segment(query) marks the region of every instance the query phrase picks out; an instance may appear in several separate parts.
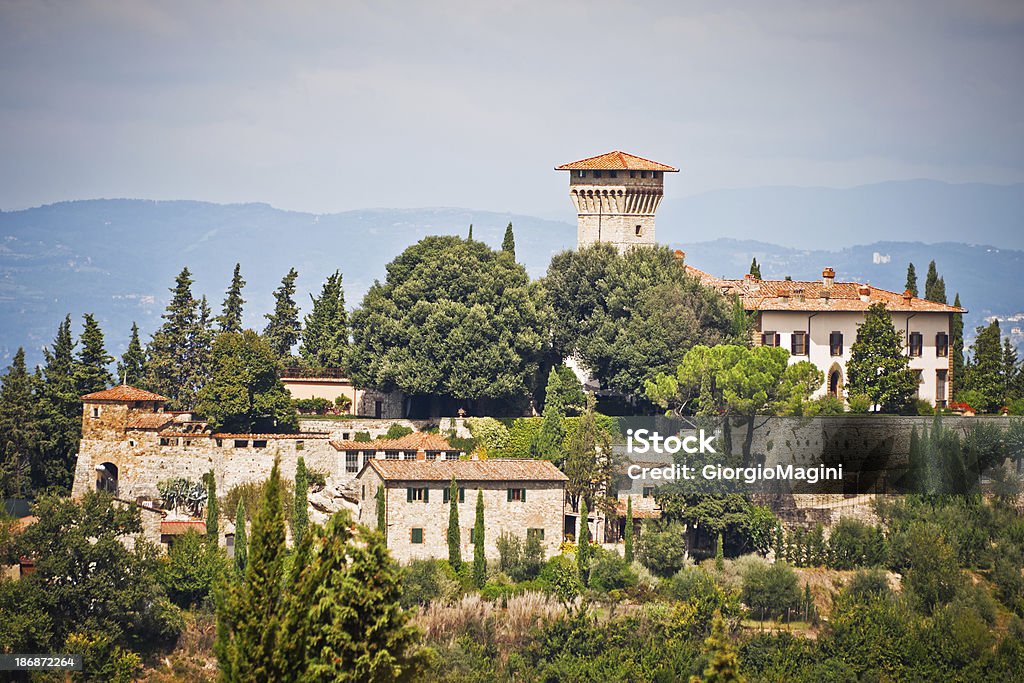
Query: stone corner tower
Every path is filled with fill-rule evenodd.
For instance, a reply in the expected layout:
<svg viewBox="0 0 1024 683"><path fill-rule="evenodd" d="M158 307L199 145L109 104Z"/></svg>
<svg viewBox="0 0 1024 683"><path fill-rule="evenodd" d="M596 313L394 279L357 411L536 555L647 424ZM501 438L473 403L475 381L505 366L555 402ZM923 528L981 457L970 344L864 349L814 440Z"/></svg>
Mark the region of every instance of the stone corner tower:
<svg viewBox="0 0 1024 683"><path fill-rule="evenodd" d="M663 196L664 173L679 171L671 166L619 151L608 153L557 166L555 170L570 172L570 195L578 214L577 248L600 242L611 243L622 253L635 245L655 245L655 212Z"/></svg>

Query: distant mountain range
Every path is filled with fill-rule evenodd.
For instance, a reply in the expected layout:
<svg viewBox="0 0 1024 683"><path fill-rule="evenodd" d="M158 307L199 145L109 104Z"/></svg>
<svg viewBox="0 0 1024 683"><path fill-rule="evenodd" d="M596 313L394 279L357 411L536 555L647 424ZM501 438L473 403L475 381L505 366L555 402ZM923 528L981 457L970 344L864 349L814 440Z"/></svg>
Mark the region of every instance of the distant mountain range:
<svg viewBox="0 0 1024 683"><path fill-rule="evenodd" d="M0 212L0 360L6 365L17 346L25 346L31 363L38 362L64 314L71 313L78 325L84 312L95 313L108 337L108 350L115 355L122 353L133 320L138 322L146 339L158 325L175 276L186 264L194 274L196 295L206 294L217 313L234 264L241 262L247 302L245 324L260 329L280 278L292 265L298 269L298 302L305 312L325 277L336 269L343 271L348 306L356 306L373 281L385 277L385 265L406 247L429 234L465 234L472 222L476 238L498 246L508 221L514 224L518 258L534 278L543 274L553 253L575 246L575 225L528 216L457 208L373 209L323 215L279 210L264 204L223 205L199 202L117 199L64 202L26 210ZM666 201L658 217L658 241L686 250L688 263L718 275L741 276L756 255L765 277L819 278L824 265L834 267L840 279L859 280L902 292L907 262L915 262L922 284L929 260L935 259L951 300L957 290L969 310L968 331L990 314L1007 317L1024 310L1024 289L1019 284L1024 252L974 244L989 237L997 244L1024 247L1024 230L1004 231L1024 214L1024 203L1014 213L1012 198L1022 194L988 186L976 186L975 203L992 194L1000 196L1000 210L988 206L949 239L949 223L966 214L967 195L944 215L950 220L881 233L888 240L848 247L850 240L867 241L878 234L878 222L858 228L876 209L863 209L841 226L833 223L805 238L810 215L788 232L774 227L798 211L800 202L810 202L814 192L795 204L780 200L774 214L770 206L773 191L792 198L804 195L803 188L737 190ZM855 190L836 192L832 213L839 212ZM731 239L736 234L760 235L764 241ZM845 245L836 252L821 247L830 243ZM825 208L829 203L821 198L811 203ZM919 196L911 183L906 196Z"/></svg>

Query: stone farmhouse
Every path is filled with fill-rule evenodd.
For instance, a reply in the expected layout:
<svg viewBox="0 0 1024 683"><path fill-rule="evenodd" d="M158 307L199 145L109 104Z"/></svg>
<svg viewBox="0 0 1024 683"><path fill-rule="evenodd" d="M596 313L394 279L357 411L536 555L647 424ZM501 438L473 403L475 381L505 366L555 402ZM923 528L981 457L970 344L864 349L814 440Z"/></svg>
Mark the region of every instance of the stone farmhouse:
<svg viewBox="0 0 1024 683"><path fill-rule="evenodd" d="M525 540L530 535L538 537L546 556L557 554L562 540L566 476L550 462L537 460L490 459L486 460L390 460L370 459L358 475L359 501L358 522L371 527L377 527L377 497L379 488L383 489L387 545L392 555L400 561L448 557L447 531L449 522L450 484L454 477L458 487L458 506L463 560L471 561L473 556L473 531L478 490L483 493L485 524L485 554L488 559L498 558L497 540L505 532Z"/></svg>

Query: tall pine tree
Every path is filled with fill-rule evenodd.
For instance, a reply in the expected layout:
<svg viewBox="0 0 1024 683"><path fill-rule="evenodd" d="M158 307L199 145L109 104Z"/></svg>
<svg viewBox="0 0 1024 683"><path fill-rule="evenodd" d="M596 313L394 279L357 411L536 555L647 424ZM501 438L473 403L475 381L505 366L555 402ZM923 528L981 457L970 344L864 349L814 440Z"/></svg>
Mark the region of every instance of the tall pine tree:
<svg viewBox="0 0 1024 683"><path fill-rule="evenodd" d="M275 307L273 312L264 316L268 322L262 334L280 359L290 357L292 348L299 339L301 327L299 320L299 310L294 300L295 284L298 274L292 267L282 279L281 284L274 293Z"/></svg>
<svg viewBox="0 0 1024 683"><path fill-rule="evenodd" d="M5 374L0 380L0 497L19 497L27 495L31 486L31 471L32 459L38 448L42 437L35 393L35 382L26 369L24 348L19 348Z"/></svg>
<svg viewBox="0 0 1024 683"><path fill-rule="evenodd" d="M487 579L485 544L484 502L482 490L478 490L475 521L473 533L474 556L472 577L474 585L478 588L482 588L485 584Z"/></svg>
<svg viewBox="0 0 1024 683"><path fill-rule="evenodd" d="M304 458L300 456L297 461L294 488L294 501L292 527L293 544L296 548L301 544L309 526L308 499L308 478Z"/></svg>
<svg viewBox="0 0 1024 683"><path fill-rule="evenodd" d="M749 274L758 280L762 279L761 271L760 266L755 257L754 257L751 262L749 270Z"/></svg>
<svg viewBox="0 0 1024 683"><path fill-rule="evenodd" d="M242 332L242 317L244 302L241 292L246 283L240 273L240 264L236 263L231 281L222 306L222 312L217 321L220 332Z"/></svg>
<svg viewBox="0 0 1024 683"><path fill-rule="evenodd" d="M634 524L632 504L632 496L627 496L627 505L624 536L625 536L624 558L627 563L632 563L634 558Z"/></svg>
<svg viewBox="0 0 1024 683"><path fill-rule="evenodd" d="M239 577L245 576L244 575L247 564L247 551L246 520L244 502L240 496L236 510L234 542L234 566Z"/></svg>
<svg viewBox="0 0 1024 683"><path fill-rule="evenodd" d="M206 528L207 536L213 544L219 544L219 506L217 498L215 472L211 469L206 476L207 483Z"/></svg>
<svg viewBox="0 0 1024 683"><path fill-rule="evenodd" d="M449 523L447 535L447 539L449 555L449 563L453 570L458 571L461 567L462 563L461 548L461 533L459 525L458 498L458 486L455 478L453 476L449 490Z"/></svg>
<svg viewBox="0 0 1024 683"><path fill-rule="evenodd" d="M138 325L133 321L130 340L125 352L118 363L117 370L118 375L115 380L125 384L136 385L144 382L146 356L140 341Z"/></svg>
<svg viewBox="0 0 1024 683"><path fill-rule="evenodd" d="M40 403L42 436L38 457L32 468L32 480L36 488L48 487L57 492L66 493L70 491L75 457L81 436L82 407L74 376L75 362L70 316L66 316L59 326L52 347L44 350L45 364L41 372Z"/></svg>
<svg viewBox="0 0 1024 683"><path fill-rule="evenodd" d="M1004 363L1000 329L998 320L994 319L988 326L977 327L975 341L972 347L972 357L966 369L966 388L972 392L972 407L983 412L993 412L1001 408L1004 397L1005 384L1003 379Z"/></svg>
<svg viewBox="0 0 1024 683"><path fill-rule="evenodd" d="M953 375L952 380L953 395L954 399L963 388L965 378L964 373L965 369L963 323L963 314L957 313L952 315L951 326L952 368ZM953 304L957 309L961 307L959 293L957 293Z"/></svg>
<svg viewBox="0 0 1024 683"><path fill-rule="evenodd" d="M564 443L563 408L559 399L560 394L559 390L561 380L556 369L552 368L549 373L546 389L542 421L540 429L536 433L530 446L532 458L545 459L560 465L565 458Z"/></svg>
<svg viewBox="0 0 1024 683"><path fill-rule="evenodd" d="M311 297L313 306L310 314L306 316L300 349L300 355L305 363L316 368L340 368L344 367L348 345L348 329L344 293L342 285L342 276L338 270L326 279L319 297Z"/></svg>
<svg viewBox="0 0 1024 683"><path fill-rule="evenodd" d="M914 265L912 262L908 264L906 279L905 290L910 292L915 297L919 296L916 270Z"/></svg>
<svg viewBox="0 0 1024 683"><path fill-rule="evenodd" d="M107 388L114 382L109 370L109 365L113 362L113 358L108 355L104 347L104 339L103 334L95 318L90 314L85 314L83 331L81 335L77 362L74 369L76 391L81 395L99 391Z"/></svg>
<svg viewBox="0 0 1024 683"><path fill-rule="evenodd" d="M930 262L926 277L924 299L939 303L946 303L946 296L944 279L939 276L936 267L935 260Z"/></svg>
<svg viewBox="0 0 1024 683"><path fill-rule="evenodd" d="M171 299L162 317L164 322L154 335L147 349L147 367L146 388L170 398L171 407L190 410L194 405L197 393L201 387L196 384L202 380L206 361L202 349L207 334L202 328L200 304L191 294L192 278L187 266L177 276Z"/></svg>
<svg viewBox="0 0 1024 683"><path fill-rule="evenodd" d="M512 223L510 221L506 228L502 244L502 252L510 254L514 260L516 256L515 249L515 242Z"/></svg>

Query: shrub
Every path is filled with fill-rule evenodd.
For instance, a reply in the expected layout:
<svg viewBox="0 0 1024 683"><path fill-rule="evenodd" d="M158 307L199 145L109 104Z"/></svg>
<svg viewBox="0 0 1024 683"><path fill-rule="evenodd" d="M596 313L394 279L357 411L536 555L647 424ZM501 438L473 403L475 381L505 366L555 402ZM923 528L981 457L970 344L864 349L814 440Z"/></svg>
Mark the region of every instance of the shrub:
<svg viewBox="0 0 1024 683"><path fill-rule="evenodd" d="M496 419L492 417L474 417L467 420L467 426L476 444L482 445L491 456L497 456L508 447L510 436L508 428Z"/></svg>
<svg viewBox="0 0 1024 683"><path fill-rule="evenodd" d="M884 570L877 568L862 570L856 572L841 593L845 598L854 602L862 603L875 599L892 597L893 593L889 583L887 574Z"/></svg>
<svg viewBox="0 0 1024 683"><path fill-rule="evenodd" d="M392 423L384 436L385 439L393 440L398 439L413 433L413 429L409 427L403 426L397 423Z"/></svg>
<svg viewBox="0 0 1024 683"><path fill-rule="evenodd" d="M934 407L929 401L922 399L916 399L914 403L914 409L916 414L920 416L926 416L933 415L935 411Z"/></svg>
<svg viewBox="0 0 1024 683"><path fill-rule="evenodd" d="M541 426L542 418L516 418L508 429L509 437L505 451L505 456L512 458L529 458L531 446L537 433Z"/></svg>
<svg viewBox="0 0 1024 683"><path fill-rule="evenodd" d="M460 582L455 572L446 561L430 559L411 560L402 570L402 589L401 605L406 608L418 605L426 605L436 600L447 603L457 598L461 591Z"/></svg>
<svg viewBox="0 0 1024 683"><path fill-rule="evenodd" d="M681 524L673 523L658 529L645 529L638 541L637 554L643 564L655 574L664 577L671 577L687 564L686 545L686 527Z"/></svg>
<svg viewBox="0 0 1024 683"><path fill-rule="evenodd" d="M229 565L226 556L216 545L192 530L175 539L162 563L159 578L169 597L178 606L188 608L204 602L219 579L224 576Z"/></svg>
<svg viewBox="0 0 1024 683"><path fill-rule="evenodd" d="M589 586L594 590L607 593L613 590L619 590L636 587L638 578L624 558L616 552L602 549L598 547L590 560Z"/></svg>
<svg viewBox="0 0 1024 683"><path fill-rule="evenodd" d="M356 431L353 437L353 441L361 443L368 443L372 441L371 434L367 431Z"/></svg>
<svg viewBox="0 0 1024 683"><path fill-rule="evenodd" d="M786 616L788 610L797 609L802 601L796 574L786 563L779 563L751 566L743 576L742 600L756 618L780 618Z"/></svg>
<svg viewBox="0 0 1024 683"><path fill-rule="evenodd" d="M845 411L845 406L843 400L835 396L827 395L812 401L804 408L804 415L812 415L831 416L843 414Z"/></svg>
<svg viewBox="0 0 1024 683"><path fill-rule="evenodd" d="M306 399L294 399L293 403L297 411L301 414L325 415L332 408L332 404L328 399L317 397Z"/></svg>
<svg viewBox="0 0 1024 683"><path fill-rule="evenodd" d="M571 601L578 595L582 587L580 583L575 558L561 554L549 559L542 567L539 578L541 585L548 591L554 593L563 601Z"/></svg>
<svg viewBox="0 0 1024 683"><path fill-rule="evenodd" d="M848 397L847 401L850 412L856 414L865 414L869 412L872 406L872 402L869 395L860 393L862 394L853 394Z"/></svg>
<svg viewBox="0 0 1024 683"><path fill-rule="evenodd" d="M335 399L334 404L338 411L344 413L349 411L352 405L352 401L349 397L344 395L340 395Z"/></svg>
<svg viewBox="0 0 1024 683"><path fill-rule="evenodd" d="M836 524L828 541L828 567L836 569L846 570L880 565L884 562L886 555L885 540L881 529L867 525L859 520L844 517Z"/></svg>

